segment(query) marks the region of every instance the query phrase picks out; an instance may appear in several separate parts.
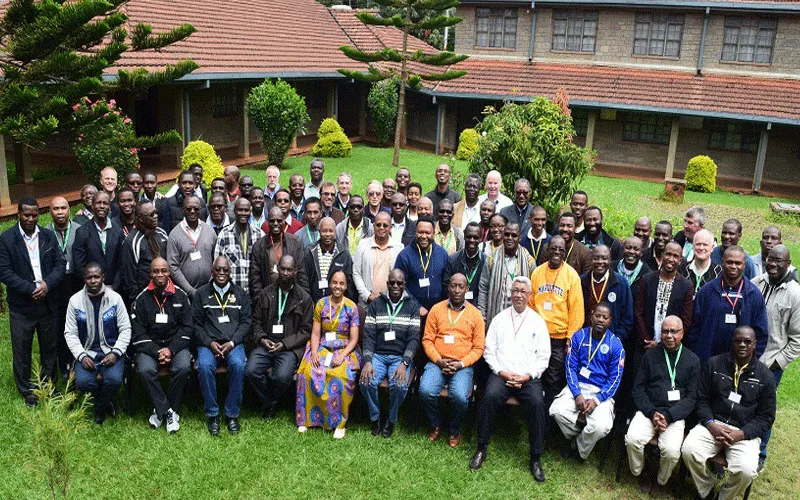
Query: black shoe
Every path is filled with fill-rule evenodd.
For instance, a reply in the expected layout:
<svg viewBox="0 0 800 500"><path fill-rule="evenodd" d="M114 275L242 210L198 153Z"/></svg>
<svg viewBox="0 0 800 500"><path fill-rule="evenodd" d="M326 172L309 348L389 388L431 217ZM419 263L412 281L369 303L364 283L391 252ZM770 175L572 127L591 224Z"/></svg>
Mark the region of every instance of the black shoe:
<svg viewBox="0 0 800 500"><path fill-rule="evenodd" d="M104 423L105 419L105 413L104 409L95 407L94 422L94 423L98 425L102 425Z"/></svg>
<svg viewBox="0 0 800 500"><path fill-rule="evenodd" d="M473 456L469 463L470 470L479 470L481 467L487 456L486 450L478 450Z"/></svg>
<svg viewBox="0 0 800 500"><path fill-rule="evenodd" d="M274 419L277 412L277 403L273 403L273 404L268 405L262 415L262 419L266 421L269 421Z"/></svg>
<svg viewBox="0 0 800 500"><path fill-rule="evenodd" d="M381 430L380 419L377 420L372 422L371 429L371 433L373 436L377 436L381 434Z"/></svg>
<svg viewBox="0 0 800 500"><path fill-rule="evenodd" d="M227 418L227 425L228 431L232 434L236 434L239 432L240 428L238 418L234 417L229 417L231 418Z"/></svg>
<svg viewBox="0 0 800 500"><path fill-rule="evenodd" d="M211 436L218 436L220 432L220 420L218 415L214 417L209 417L207 423L207 428Z"/></svg>
<svg viewBox="0 0 800 500"><path fill-rule="evenodd" d="M35 407L38 403L38 399L36 395L34 394L30 394L26 396L25 395L24 401L25 399L25 404L29 407Z"/></svg>
<svg viewBox="0 0 800 500"><path fill-rule="evenodd" d="M106 415L112 417L110 418L115 418L117 415L117 411L113 401L111 403L110 401L108 405L105 409L105 411Z"/></svg>
<svg viewBox="0 0 800 500"><path fill-rule="evenodd" d="M537 461L532 462L530 468L531 473L534 478L537 482L545 482L545 475L542 468L540 461L536 460Z"/></svg>
<svg viewBox="0 0 800 500"><path fill-rule="evenodd" d="M387 438L391 437L392 433L393 433L394 425L393 423L387 420L387 421L382 430L381 434L383 438Z"/></svg>

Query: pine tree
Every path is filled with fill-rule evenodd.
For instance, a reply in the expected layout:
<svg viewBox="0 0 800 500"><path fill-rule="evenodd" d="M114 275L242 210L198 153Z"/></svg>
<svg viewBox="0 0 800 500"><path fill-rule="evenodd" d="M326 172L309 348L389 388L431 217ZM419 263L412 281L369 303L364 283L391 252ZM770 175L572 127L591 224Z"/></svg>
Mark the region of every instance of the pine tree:
<svg viewBox="0 0 800 500"><path fill-rule="evenodd" d="M166 32L154 34L151 26L143 24L133 25L130 34L126 28L128 17L121 9L129 0L10 0L0 20L0 66L3 76L0 86L0 133L13 141L31 147L41 147L46 139L60 130L84 124L70 118L74 108L85 96L104 97L117 92L136 92L173 81L195 70L199 66L192 60L182 60L159 71L149 71L145 68L119 69L113 77L107 70L118 63L125 52L156 51L182 40L196 31L190 24L184 24Z"/></svg>
<svg viewBox="0 0 800 500"><path fill-rule="evenodd" d="M401 84L400 89L395 134L393 164L396 168L399 164L399 150L402 136L405 130L406 100L406 86L419 89L422 80L429 81L442 81L451 80L463 76L467 72L460 70L447 69L439 73L427 73L412 70L409 66L409 62L438 67L447 67L465 60L468 56L445 51L427 55L420 50L408 52L408 39L410 31L444 28L461 22L461 18L445 15L446 10L457 7L459 0L373 0L379 5L398 9L399 13L389 17L381 17L369 12L360 12L355 15L366 25L388 26L400 29L403 33L403 44L401 49L387 48L374 52L366 52L350 46L339 47L351 59L369 64L368 70L364 72L340 69L339 72L349 78L373 83L397 76ZM418 21L412 21L412 10L417 12L428 11L429 15Z"/></svg>

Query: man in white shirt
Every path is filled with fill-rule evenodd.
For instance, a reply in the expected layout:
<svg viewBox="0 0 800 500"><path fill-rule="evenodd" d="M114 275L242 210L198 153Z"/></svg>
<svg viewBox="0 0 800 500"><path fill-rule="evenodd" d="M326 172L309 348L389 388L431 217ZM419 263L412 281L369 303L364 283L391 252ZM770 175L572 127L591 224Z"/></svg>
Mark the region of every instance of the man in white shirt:
<svg viewBox="0 0 800 500"><path fill-rule="evenodd" d="M491 170L487 175L485 183L486 192L478 198L480 203L487 199L493 201L496 206L496 212L499 213L504 208L512 205L512 200L500 192L502 185L502 177L499 171L495 170Z"/></svg>
<svg viewBox="0 0 800 500"><path fill-rule="evenodd" d="M530 451L530 469L535 481L544 482L545 478L540 461L545 423L545 411L541 375L548 366L550 355L550 339L546 323L538 314L527 306L532 290L531 281L525 276L516 276L512 284L512 306L500 312L492 321L487 332L484 357L492 372L487 381L485 394L478 411L478 448L469 465L472 470L479 469L486 457L487 449L497 412L511 395L517 399L525 414L528 428Z"/></svg>

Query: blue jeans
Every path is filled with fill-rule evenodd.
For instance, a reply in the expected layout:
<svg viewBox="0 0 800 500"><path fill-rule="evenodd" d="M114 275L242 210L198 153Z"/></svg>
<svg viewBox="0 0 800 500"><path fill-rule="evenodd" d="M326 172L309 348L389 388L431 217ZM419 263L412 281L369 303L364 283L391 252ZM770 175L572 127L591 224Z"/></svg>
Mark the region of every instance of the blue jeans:
<svg viewBox="0 0 800 500"><path fill-rule="evenodd" d="M772 431L772 426L761 436L760 453L760 457L765 460L767 456L767 445L771 437ZM776 389L779 385L783 374L783 370L779 369L771 369L775 381Z"/></svg>
<svg viewBox="0 0 800 500"><path fill-rule="evenodd" d="M441 368L429 360L425 366L419 389L421 402L432 427L442 427L442 418L439 406L439 396L442 389L447 385L453 415L450 424L450 434L460 434L460 429L468 407L468 400L472 387L473 367L466 367L457 371L454 375L448 376L443 375Z"/></svg>
<svg viewBox="0 0 800 500"><path fill-rule="evenodd" d="M368 384L360 384L362 393L367 401L369 410L370 420L374 422L379 420L380 416L380 412L378 388L379 384L388 377L390 403L389 412L389 421L393 423L397 422L398 418L399 409L406 396L408 389L408 379L405 385L398 385L392 376L402 362L402 356L398 355L386 355L374 354L372 358L372 364L374 369L374 373Z"/></svg>
<svg viewBox="0 0 800 500"><path fill-rule="evenodd" d="M219 407L217 403L216 370L219 364L227 364L228 372L228 393L225 403L224 413L227 418L238 418L241 404L246 360L244 345L240 344L228 352L224 360L219 360L214 356L209 348L202 346L198 347L197 366L199 383L204 402L204 412L207 417L219 417Z"/></svg>
<svg viewBox="0 0 800 500"><path fill-rule="evenodd" d="M99 362L102 358L95 360L95 370L86 370L81 363L76 361L74 367L76 386L79 391L86 393L91 393L94 398L94 404L96 412L107 410L123 381L124 365L124 358L119 358L112 366L99 366ZM98 371L102 377L101 383L97 381Z"/></svg>

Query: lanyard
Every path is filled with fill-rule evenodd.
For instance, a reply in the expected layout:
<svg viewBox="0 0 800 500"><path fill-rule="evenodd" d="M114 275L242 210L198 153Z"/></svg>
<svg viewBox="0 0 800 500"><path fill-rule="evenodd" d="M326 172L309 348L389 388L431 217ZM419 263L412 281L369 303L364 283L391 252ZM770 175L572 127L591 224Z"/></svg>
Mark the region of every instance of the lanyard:
<svg viewBox="0 0 800 500"><path fill-rule="evenodd" d="M445 244L443 232L438 234L439 238L439 244L445 248L445 250L449 250L449 246L452 241L454 231L451 227L451 229L448 234L448 238Z"/></svg>
<svg viewBox="0 0 800 500"><path fill-rule="evenodd" d="M681 356L683 346L681 344L678 350L674 366L671 365L666 349L664 349L664 354L671 383L672 390L676 389L675 388L675 382L676 378L677 366Z"/></svg>
<svg viewBox="0 0 800 500"><path fill-rule="evenodd" d="M515 278L518 270L517 265L515 265L514 272L510 272L506 267L506 271L512 282ZM505 256L506 255L503 256L504 261L503 262L505 268L506 260L507 260ZM516 255L514 258L515 262L517 262Z"/></svg>
<svg viewBox="0 0 800 500"><path fill-rule="evenodd" d="M555 288L557 282L564 267L564 264L562 263L556 275L555 279L551 283L547 281L547 274L549 274L550 269L548 265L547 271L545 277L545 281L547 285L550 285L550 292L552 293Z"/></svg>
<svg viewBox="0 0 800 500"><path fill-rule="evenodd" d="M568 252L567 252L566 256L564 260L565 262L568 261L575 244L575 242L573 241Z"/></svg>
<svg viewBox="0 0 800 500"><path fill-rule="evenodd" d="M592 295L595 300L595 302L599 304L604 294L610 278L606 276L606 280L605 280L599 296L596 294L595 289L593 278L589 277L592 281L590 288L591 288Z"/></svg>
<svg viewBox="0 0 800 500"><path fill-rule="evenodd" d="M417 247L420 258L420 263L422 268L423 274L423 278L426 277L427 271L431 261L432 255L432 245L429 249L427 253L428 258L426 264L423 260L423 255L421 249L417 243Z"/></svg>
<svg viewBox="0 0 800 500"><path fill-rule="evenodd" d="M451 308L452 307L448 306L448 318L450 325L451 328L455 328L459 320L463 314L466 310L466 307L463 308L454 321L452 318L451 312Z"/></svg>
<svg viewBox="0 0 800 500"><path fill-rule="evenodd" d="M196 250L199 240L199 236L196 240L192 235L192 232L187 223L184 227L185 231L186 231L187 235L195 248ZM198 229L200 229L199 223L198 225Z"/></svg>
<svg viewBox="0 0 800 500"><path fill-rule="evenodd" d="M153 297L161 313L163 313L163 310L168 297L166 295L163 300L160 304L157 297L157 295L154 291ZM227 301L226 304L227 306Z"/></svg>
<svg viewBox="0 0 800 500"><path fill-rule="evenodd" d="M521 322L519 326L516 326L514 319L514 312L511 308L510 312L512 323L512 328L514 329L514 333L515 339L517 335L522 326L525 324L525 320L527 316L527 307L526 310L523 316L522 317Z"/></svg>
<svg viewBox="0 0 800 500"><path fill-rule="evenodd" d="M387 310L387 314L389 318L389 324L391 329L394 321L399 314L403 305L404 299L401 299L396 308L393 315L390 310L390 305L388 300L386 306Z"/></svg>
<svg viewBox="0 0 800 500"><path fill-rule="evenodd" d="M24 238L25 244L29 252L33 252L37 250L38 244L39 234L37 233L29 240L33 242L33 244L32 245L28 244L28 240Z"/></svg>
<svg viewBox="0 0 800 500"><path fill-rule="evenodd" d="M247 230L241 234L240 239L243 258L246 258L247 254L247 237L248 235Z"/></svg>
<svg viewBox="0 0 800 500"><path fill-rule="evenodd" d="M287 292L284 297L282 289L278 286L278 315L277 322L281 324L283 314L288 300L289 295Z"/></svg>
<svg viewBox="0 0 800 500"><path fill-rule="evenodd" d="M225 310L228 305L230 297L231 297L232 293L228 294L224 304L221 303L220 299L215 290L214 295L214 296L217 302L221 309L223 315L225 315Z"/></svg>
<svg viewBox="0 0 800 500"><path fill-rule="evenodd" d="M305 228L309 242L309 243L313 245L318 239L318 235L316 239L312 239L311 233L308 225L306 225Z"/></svg>
<svg viewBox="0 0 800 500"><path fill-rule="evenodd" d="M535 261L538 261L538 256L540 252L542 246L544 242L544 238L540 240L539 240L537 245L535 240L530 240L531 242L531 247L533 252L533 256Z"/></svg>
<svg viewBox="0 0 800 500"><path fill-rule="evenodd" d="M749 363L745 365L740 369L738 365L735 364L734 380L734 384L735 390L738 394L738 389L740 378L744 371L747 367Z"/></svg>
<svg viewBox="0 0 800 500"><path fill-rule="evenodd" d="M588 355L587 368L592 361L603 342L606 336L605 332L604 335L597 346L592 353L592 336L590 331L589 333L588 349L587 353Z"/></svg>
<svg viewBox="0 0 800 500"><path fill-rule="evenodd" d="M71 227L71 222L69 221L66 229L64 233L63 242L59 245L62 252L62 253L66 253L66 250L69 238Z"/></svg>
<svg viewBox="0 0 800 500"><path fill-rule="evenodd" d="M732 302L727 292L725 291L725 287L724 278L721 280L723 292L728 302L732 307L731 315L735 313L735 308L741 296L741 292L743 288L744 278L740 278L740 284L737 293L736 299ZM732 286L731 289L732 291Z"/></svg>
<svg viewBox="0 0 800 500"><path fill-rule="evenodd" d="M480 253L478 253L478 261L475 265L472 271L470 272L469 269L466 264L467 264L465 260L464 264L465 269L469 274L467 278L468 283L468 287L470 286L481 264ZM466 257L466 252L465 255Z"/></svg>

